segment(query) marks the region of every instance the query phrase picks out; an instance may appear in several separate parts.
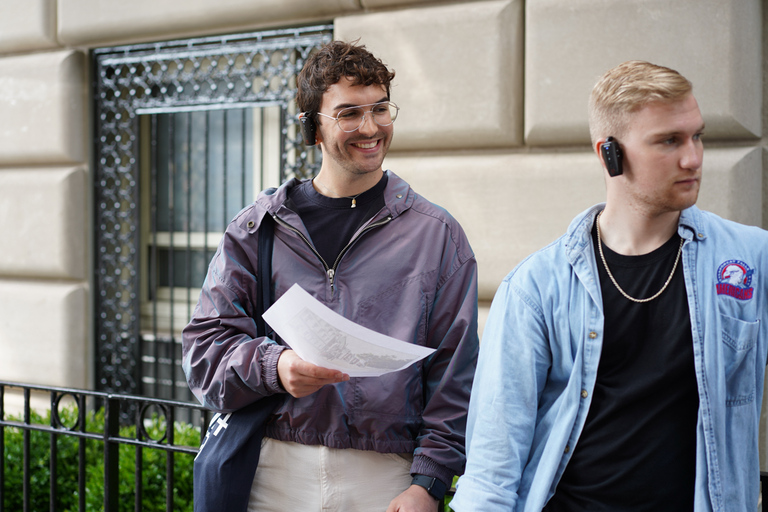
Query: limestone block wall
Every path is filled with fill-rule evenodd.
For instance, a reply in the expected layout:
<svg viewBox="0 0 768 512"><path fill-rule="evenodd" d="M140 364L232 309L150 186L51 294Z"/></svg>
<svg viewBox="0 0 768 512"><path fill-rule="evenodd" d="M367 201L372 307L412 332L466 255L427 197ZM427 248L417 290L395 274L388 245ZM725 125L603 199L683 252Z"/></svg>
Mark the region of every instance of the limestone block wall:
<svg viewBox="0 0 768 512"><path fill-rule="evenodd" d="M82 51L65 48L52 48L48 51L38 51L51 45L52 31L47 30L52 2L32 2L13 7L24 14L13 24L3 16L0 24L14 25L12 32L0 27L0 47L9 54L0 56L0 239L3 249L0 256L0 379L40 384L86 387L91 385L90 311L88 290L89 260L89 189L87 167L88 139L86 58ZM18 52L21 45L35 51Z"/></svg>
<svg viewBox="0 0 768 512"><path fill-rule="evenodd" d="M105 2L101 0L27 0L3 4L0 25L0 236L0 303L0 378L81 387L91 386L92 331L90 279L91 187L91 99L88 51L96 47L296 26L311 23L334 23L336 38L363 41L397 72L392 93L401 110L387 167L410 181L419 192L450 210L465 227L480 264L481 324L499 281L525 256L555 239L577 213L603 198L603 179L597 157L590 151L586 109L588 94L598 75L623 60L644 59L675 68L691 79L706 123L704 177L699 206L742 222L768 227L768 201L766 117L766 13L760 0L404 0L135 0L131 2ZM44 372L20 350L21 345L47 355L51 370Z"/></svg>
<svg viewBox="0 0 768 512"><path fill-rule="evenodd" d="M0 16L0 46L3 52L23 51L25 52L43 49L54 49L58 47L56 33L57 29L56 4L55 0L28 0L24 2L5 2L2 7L2 16Z"/></svg>

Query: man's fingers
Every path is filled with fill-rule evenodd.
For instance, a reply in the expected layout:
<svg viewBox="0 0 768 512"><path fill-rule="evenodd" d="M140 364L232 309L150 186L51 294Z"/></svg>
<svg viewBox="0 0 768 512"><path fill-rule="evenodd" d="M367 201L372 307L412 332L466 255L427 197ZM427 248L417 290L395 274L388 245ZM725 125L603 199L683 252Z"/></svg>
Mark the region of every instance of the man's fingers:
<svg viewBox="0 0 768 512"><path fill-rule="evenodd" d="M308 377L329 382L340 382L343 380L348 380L341 371L318 366L303 360L293 350L286 350L281 355L281 359L285 356L288 369L292 372Z"/></svg>
<svg viewBox="0 0 768 512"><path fill-rule="evenodd" d="M321 367L305 361L300 358L291 350L284 350L278 360L278 374L282 385L288 393L295 397L300 398L315 392L325 385L349 380L349 376L340 371Z"/></svg>
<svg viewBox="0 0 768 512"><path fill-rule="evenodd" d="M298 359L295 364L298 372L307 377L334 382L341 382L344 375L341 371L321 367L305 361Z"/></svg>

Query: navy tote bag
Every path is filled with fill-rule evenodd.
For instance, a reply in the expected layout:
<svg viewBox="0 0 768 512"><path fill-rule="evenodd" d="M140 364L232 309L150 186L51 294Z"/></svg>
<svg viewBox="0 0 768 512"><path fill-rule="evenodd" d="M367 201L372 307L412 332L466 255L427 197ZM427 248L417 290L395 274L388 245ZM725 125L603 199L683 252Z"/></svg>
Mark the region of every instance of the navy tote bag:
<svg viewBox="0 0 768 512"><path fill-rule="evenodd" d="M284 401L282 393L263 398L252 404L232 413L217 413L212 419L194 462L193 478L194 512L246 512L253 480L258 463L266 423L276 407ZM272 302L271 277L271 266L274 224L268 213L262 221L258 236L258 259L260 284L257 300L258 313L256 320L258 334L263 337L268 331L261 315Z"/></svg>

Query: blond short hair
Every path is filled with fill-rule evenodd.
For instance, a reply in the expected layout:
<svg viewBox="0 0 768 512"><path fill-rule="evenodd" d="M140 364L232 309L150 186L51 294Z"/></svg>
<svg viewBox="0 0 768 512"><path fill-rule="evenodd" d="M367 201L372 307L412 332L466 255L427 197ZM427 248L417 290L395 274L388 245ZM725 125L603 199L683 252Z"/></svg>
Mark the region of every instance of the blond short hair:
<svg viewBox="0 0 768 512"><path fill-rule="evenodd" d="M600 139L609 136L621 138L627 126L629 115L652 102L675 102L683 99L692 92L692 83L673 69L637 60L631 60L623 63L606 72L598 81L592 91L589 103L589 123L591 139L593 144Z"/></svg>

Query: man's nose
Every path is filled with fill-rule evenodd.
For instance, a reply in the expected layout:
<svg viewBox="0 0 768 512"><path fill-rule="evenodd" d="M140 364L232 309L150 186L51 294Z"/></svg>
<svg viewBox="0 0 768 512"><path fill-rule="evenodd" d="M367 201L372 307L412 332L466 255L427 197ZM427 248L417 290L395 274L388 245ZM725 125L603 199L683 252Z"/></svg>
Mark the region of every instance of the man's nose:
<svg viewBox="0 0 768 512"><path fill-rule="evenodd" d="M363 119L358 131L362 133L376 133L378 130L378 126L375 122L371 110L364 113Z"/></svg>
<svg viewBox="0 0 768 512"><path fill-rule="evenodd" d="M691 139L685 144L683 156L681 156L680 164L683 169L697 170L702 167L703 159L703 146L700 140Z"/></svg>

